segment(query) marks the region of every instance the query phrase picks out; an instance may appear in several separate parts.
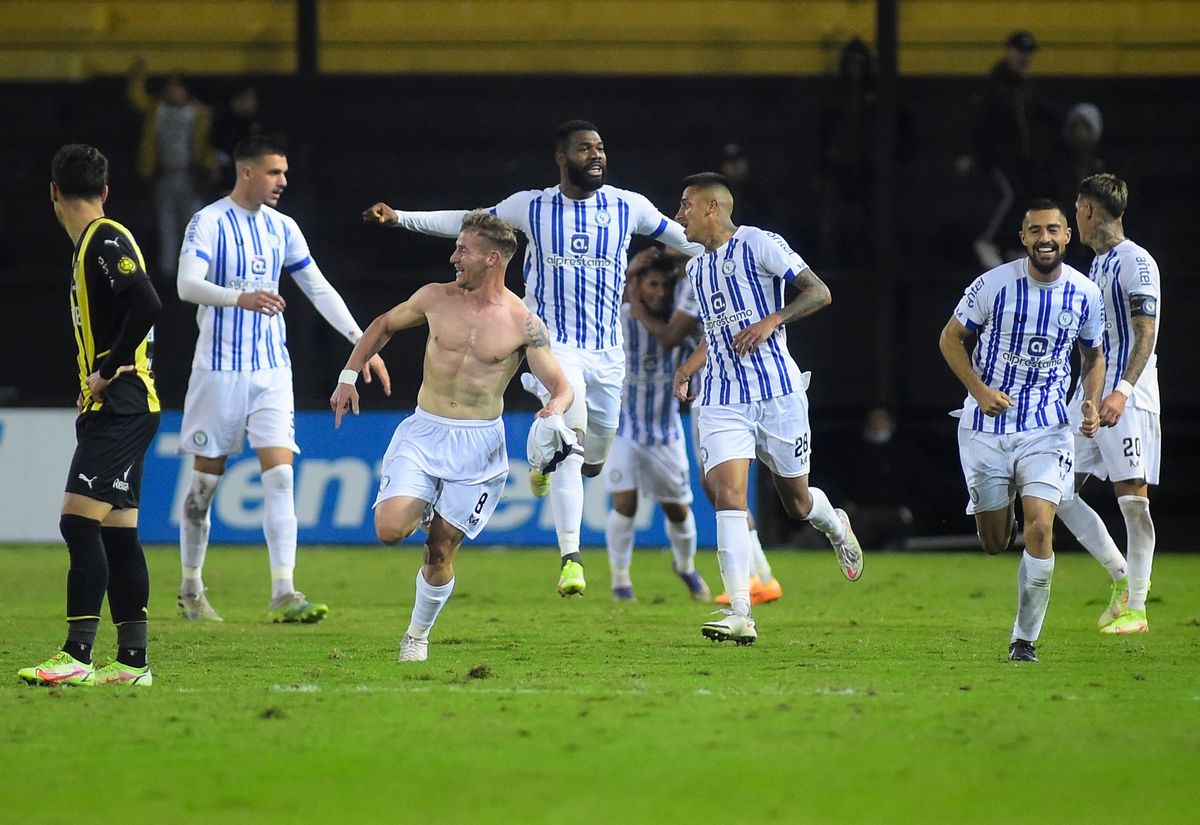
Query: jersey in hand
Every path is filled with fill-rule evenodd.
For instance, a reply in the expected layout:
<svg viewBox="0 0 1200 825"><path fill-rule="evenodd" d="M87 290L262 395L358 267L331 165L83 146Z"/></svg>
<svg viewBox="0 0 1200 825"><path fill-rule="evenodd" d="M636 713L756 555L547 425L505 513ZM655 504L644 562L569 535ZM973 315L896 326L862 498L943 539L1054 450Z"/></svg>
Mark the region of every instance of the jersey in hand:
<svg viewBox="0 0 1200 825"><path fill-rule="evenodd" d="M590 198L579 201L566 197L558 187L520 192L510 196L490 210L526 234L528 241L523 270L526 305L545 322L554 341L583 349L605 349L622 345L618 316L625 283L628 245L633 234L656 238L666 230L670 222L643 195L605 185Z"/></svg>
<svg viewBox="0 0 1200 825"><path fill-rule="evenodd" d="M117 414L131 414L161 411L152 370L153 346L153 329L136 348L133 361L134 371L118 374L104 391L103 400L92 398L86 380L103 363L119 333L118 296L136 282L149 280L141 251L130 232L116 221L102 217L90 223L85 229L75 251L70 299L70 305L76 344L83 414L103 410Z"/></svg>
<svg viewBox="0 0 1200 825"><path fill-rule="evenodd" d="M1063 263L1060 276L1050 284L1030 278L1024 257L983 273L968 287L953 314L969 330L979 334L972 358L972 367L986 385L1009 395L1015 403L1003 415L986 416L968 393L962 412L960 427L984 432L1013 433L1069 422L1066 399L1071 372L1071 353L1076 340L1089 347L1099 346L1105 320L1099 288L1077 270Z"/></svg>
<svg viewBox="0 0 1200 825"><path fill-rule="evenodd" d="M688 262L686 270L698 302L708 351L696 402L700 406L746 403L787 395L802 387L799 368L788 351L785 327L781 324L757 349L740 356L734 351L733 338L738 331L761 320L784 306L784 286L808 267L802 258L779 235L749 226L740 226L723 246Z"/></svg>
<svg viewBox="0 0 1200 825"><path fill-rule="evenodd" d="M186 231L180 257L197 256L208 264L207 281L245 292L262 291L278 292L281 273L301 270L312 261L306 241L294 219L266 205L253 212L237 206L228 196L207 206L193 216ZM237 307L200 305L197 311L199 330L192 366L223 371L250 371L291 365L286 345L286 328L282 313L270 316Z"/></svg>

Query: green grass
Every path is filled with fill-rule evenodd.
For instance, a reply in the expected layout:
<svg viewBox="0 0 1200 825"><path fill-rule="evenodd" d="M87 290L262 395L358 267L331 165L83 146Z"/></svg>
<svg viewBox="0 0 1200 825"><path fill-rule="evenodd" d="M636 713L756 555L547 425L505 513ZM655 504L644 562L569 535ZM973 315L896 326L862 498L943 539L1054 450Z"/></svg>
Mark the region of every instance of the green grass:
<svg viewBox="0 0 1200 825"><path fill-rule="evenodd" d="M409 615L418 556L415 550L301 548L298 584L332 609L327 622L313 626L265 625L267 558L262 549L213 548L205 578L225 624L197 626L174 617L177 558L174 547L150 550L153 688L134 692L106 688L49 690L24 686L14 672L49 655L61 641L66 553L62 548L0 548L0 688L0 819L53 819L70 810L175 822L367 821L496 823L777 822L789 823L1192 822L1200 739L1200 556L1163 555L1156 561L1150 635L1102 637L1093 624L1107 593L1106 576L1086 555L1061 555L1037 665L1004 662L1015 601L1015 558L964 554L872 554L862 583L844 582L830 553L773 553L785 598L756 610L761 638L755 647L716 646L699 636L707 608L690 603L662 553L640 551L635 558L636 604L610 602L602 551L590 551L588 597L564 602L555 595L556 558L545 552L467 548L459 557L457 590L433 632L429 663L399 665L394 656ZM701 556L700 570L720 589L712 552ZM113 649L113 631L105 624L97 649L100 661Z"/></svg>

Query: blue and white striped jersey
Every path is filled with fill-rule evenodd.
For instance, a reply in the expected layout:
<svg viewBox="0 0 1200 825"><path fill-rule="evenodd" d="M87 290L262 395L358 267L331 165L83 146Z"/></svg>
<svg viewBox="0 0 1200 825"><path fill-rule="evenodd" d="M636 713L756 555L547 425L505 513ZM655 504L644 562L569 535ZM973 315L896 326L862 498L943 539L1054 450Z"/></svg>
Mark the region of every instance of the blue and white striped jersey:
<svg viewBox="0 0 1200 825"><path fill-rule="evenodd" d="M1159 331L1160 275L1156 262L1146 250L1127 238L1105 254L1097 256L1092 262L1088 277L1097 284L1103 296L1106 322L1103 337L1103 346L1106 363L1105 394L1113 392L1128 364L1134 338L1131 311L1131 297L1140 296L1147 306L1153 301L1155 337ZM1152 353L1134 387L1134 392L1128 403L1141 410L1160 413L1160 402L1156 353Z"/></svg>
<svg viewBox="0 0 1200 825"><path fill-rule="evenodd" d="M683 436L679 405L673 394L674 373L690 353L691 347L684 344L665 350L643 325L631 316L628 304L622 304L620 312L626 358L626 366L618 434L643 445L652 446L669 443ZM698 308L687 279L681 276L676 283L674 309L698 318Z"/></svg>
<svg viewBox="0 0 1200 825"><path fill-rule="evenodd" d="M1009 395L1015 402L1002 416L986 416L969 393L962 409L960 427L994 434L1018 432L1069 422L1066 396L1071 375L1071 353L1076 340L1089 347L1100 344L1104 323L1103 303L1098 287L1077 270L1063 263L1060 277L1048 284L1033 279L1028 273L1025 257L985 272L969 286L953 312L956 319L979 337L972 357L973 368L985 384Z"/></svg>
<svg viewBox="0 0 1200 825"><path fill-rule="evenodd" d="M586 200L576 201L565 196L557 186L541 190L528 190L511 195L490 210L526 234L528 241L523 271L526 305L545 322L554 341L584 349L605 349L621 346L620 306L625 283L628 247L633 234L658 238L674 247L698 253L703 248L687 242L682 227L662 214L649 200L640 194L605 185Z"/></svg>
<svg viewBox="0 0 1200 825"><path fill-rule="evenodd" d="M724 245L688 262L686 270L698 301L708 352L695 404L702 406L749 402L783 396L802 389L800 370L787 349L785 326L779 326L770 337L753 352L740 356L733 351L733 336L741 329L761 320L784 305L784 286L809 266L779 235L754 227L741 225Z"/></svg>
<svg viewBox="0 0 1200 825"><path fill-rule="evenodd" d="M180 257L196 256L209 264L206 280L218 285L246 292L264 290L278 292L281 271L292 272L303 269L312 262L307 244L296 222L291 218L266 205L254 212L238 207L228 196L205 207L194 215L187 228ZM247 371L290 365L283 314L268 316L233 306L200 305L196 313L200 329L192 365L210 370Z"/></svg>

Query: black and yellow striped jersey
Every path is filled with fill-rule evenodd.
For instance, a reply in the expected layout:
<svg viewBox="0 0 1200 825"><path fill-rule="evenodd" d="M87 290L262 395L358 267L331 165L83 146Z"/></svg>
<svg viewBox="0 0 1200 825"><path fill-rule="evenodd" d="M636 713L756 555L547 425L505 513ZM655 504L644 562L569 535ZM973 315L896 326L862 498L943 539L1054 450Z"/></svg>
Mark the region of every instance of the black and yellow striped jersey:
<svg viewBox="0 0 1200 825"><path fill-rule="evenodd" d="M105 390L103 400L91 398L86 379L104 361L118 335L120 319L117 309L118 295L138 281L149 281L142 253L129 230L110 218L102 217L91 222L85 229L75 250L70 300L72 319L77 346L77 358L84 413L106 410L111 413L128 414L162 411L152 372L153 328L138 345L132 361L137 370L118 375Z"/></svg>

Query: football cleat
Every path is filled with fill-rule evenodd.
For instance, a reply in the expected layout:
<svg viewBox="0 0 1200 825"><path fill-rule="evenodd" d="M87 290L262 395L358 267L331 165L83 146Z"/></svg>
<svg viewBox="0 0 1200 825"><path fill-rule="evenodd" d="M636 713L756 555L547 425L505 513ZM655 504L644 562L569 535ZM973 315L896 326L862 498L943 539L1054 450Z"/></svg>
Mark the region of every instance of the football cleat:
<svg viewBox="0 0 1200 825"><path fill-rule="evenodd" d="M840 568L847 579L851 581L858 581L862 575L864 560L861 546L852 529L848 516L844 510L837 508L835 512L845 527L846 535L842 542L832 545Z"/></svg>
<svg viewBox="0 0 1200 825"><path fill-rule="evenodd" d="M268 607L267 616L274 623L315 623L321 621L328 612L328 607L323 604L309 602L303 593L296 591L285 594L273 600Z"/></svg>
<svg viewBox="0 0 1200 825"><path fill-rule="evenodd" d="M62 685L69 686L93 686L95 670L91 664L81 662L68 653L61 650L49 659L35 666L20 669L17 675L30 685L54 686Z"/></svg>
<svg viewBox="0 0 1200 825"><path fill-rule="evenodd" d="M1125 607L1115 619L1101 629L1103 634L1135 634L1148 632L1148 624L1145 609L1136 609Z"/></svg>
<svg viewBox="0 0 1200 825"><path fill-rule="evenodd" d="M1017 661L1038 662L1039 660L1036 654L1036 650L1033 643L1022 639L1015 639L1010 644L1008 658L1011 661Z"/></svg>
<svg viewBox="0 0 1200 825"><path fill-rule="evenodd" d="M549 491L550 483L550 475L531 468L529 476L530 482L530 488L533 495L539 498L546 496Z"/></svg>
<svg viewBox="0 0 1200 825"><path fill-rule="evenodd" d="M199 593L180 593L176 601L182 618L191 621L205 621L222 622L223 618L216 612L207 599L206 590Z"/></svg>
<svg viewBox="0 0 1200 825"><path fill-rule="evenodd" d="M414 661L426 661L428 653L428 639L415 638L407 633L405 633L400 643L398 660L401 662Z"/></svg>
<svg viewBox="0 0 1200 825"><path fill-rule="evenodd" d="M703 602L708 602L712 601L711 592L707 584L698 572L694 569L690 572L684 573L673 567L674 572L684 583L687 587L690 595L694 601Z"/></svg>
<svg viewBox="0 0 1200 825"><path fill-rule="evenodd" d="M1126 576L1113 582L1110 591L1110 598L1105 610L1100 615L1097 621L1098 627L1102 630L1118 618L1128 605L1128 577Z"/></svg>
<svg viewBox="0 0 1200 825"><path fill-rule="evenodd" d="M557 590L561 597L582 596L586 588L583 566L576 561L568 561L561 567L560 578L557 586Z"/></svg>
<svg viewBox="0 0 1200 825"><path fill-rule="evenodd" d="M149 667L135 667L123 664L114 660L107 665L96 670L94 677L95 684L102 685L119 685L143 687L151 686L153 682L153 677Z"/></svg>
<svg viewBox="0 0 1200 825"><path fill-rule="evenodd" d="M752 605L763 604L777 600L783 596L782 586L774 576L765 586L757 575L750 578L750 600ZM727 592L723 592L714 600L717 604L730 605L730 598Z"/></svg>
<svg viewBox="0 0 1200 825"><path fill-rule="evenodd" d="M615 601L634 601L635 597L631 586L620 586L612 588L612 596Z"/></svg>
<svg viewBox="0 0 1200 825"><path fill-rule="evenodd" d="M715 642L733 641L738 645L749 645L754 644L757 638L756 624L751 617L736 614L729 610L722 610L715 613L723 614L724 618L707 622L702 625L701 632L707 638Z"/></svg>

